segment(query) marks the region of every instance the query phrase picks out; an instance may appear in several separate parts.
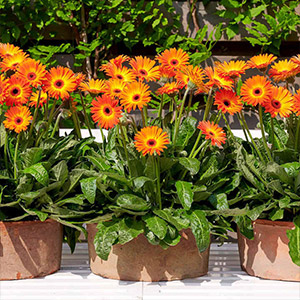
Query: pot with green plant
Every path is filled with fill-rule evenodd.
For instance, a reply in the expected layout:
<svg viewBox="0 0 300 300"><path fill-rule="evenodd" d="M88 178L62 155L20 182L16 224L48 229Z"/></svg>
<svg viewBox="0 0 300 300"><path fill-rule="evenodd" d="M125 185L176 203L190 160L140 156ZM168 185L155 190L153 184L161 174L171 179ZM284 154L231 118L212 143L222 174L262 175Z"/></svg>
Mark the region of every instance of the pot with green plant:
<svg viewBox="0 0 300 300"><path fill-rule="evenodd" d="M113 279L149 281L172 280L201 276L207 273L211 234L224 237L230 225L225 217L232 213L228 208L228 198L233 197L240 181L239 173L233 169L230 156L225 156L220 149L226 138L225 133L217 124L222 113L212 114L211 109L213 91L221 85L213 77L208 81L203 69L188 64L188 55L180 49L170 49L158 56L159 66L155 61L145 57L136 57L131 59L125 56L119 56L101 67L111 79L103 81L103 89L93 101L91 111L93 120L99 125L101 131L105 128L109 130L108 136L100 146L99 151L86 151L82 158L82 165L89 170L95 170L98 174L80 181L81 192L90 202L91 206L96 212L93 217L83 219L87 223L91 271L96 274ZM189 114L199 108L199 102L192 103L195 92L208 94L204 116L197 128L198 120ZM148 83L159 80L162 86L151 95ZM139 110L140 119L134 118L130 111ZM242 214L237 208L234 213Z"/></svg>
<svg viewBox="0 0 300 300"><path fill-rule="evenodd" d="M76 224L76 219L87 212L80 212L81 208L84 204L84 199L69 199L74 184L79 176L74 170L78 162L78 156L82 154L86 145L93 144L93 139L77 141L73 135L66 138L60 138L57 133L59 120L70 118L73 102L69 97L69 93L75 90L79 83L78 79L72 71L64 67L53 68L48 72L42 64L30 58L19 48L9 44L0 44L1 66L0 85L0 203L0 280L6 280L28 278L47 275L59 269L60 265L63 235L73 250L81 226Z"/></svg>
<svg viewBox="0 0 300 300"><path fill-rule="evenodd" d="M231 136L229 141L236 156L236 167L241 173L242 178L239 189L242 196L229 204L231 208L247 209L245 215L236 216L234 220L238 226L238 241L242 269L251 275L268 279L300 281L300 180L299 146L300 140L300 126L299 115L300 91L296 92L294 86L294 77L300 73L300 64L299 55L289 60L280 61L271 65L277 58L267 54L255 56L247 63L248 67L260 70L262 74L248 78L245 82L239 81L236 95L242 99L245 105L237 114L246 136L246 141ZM261 138L253 138L243 114L246 109L256 110L259 117L259 125L261 132ZM285 81L285 87L278 85Z"/></svg>

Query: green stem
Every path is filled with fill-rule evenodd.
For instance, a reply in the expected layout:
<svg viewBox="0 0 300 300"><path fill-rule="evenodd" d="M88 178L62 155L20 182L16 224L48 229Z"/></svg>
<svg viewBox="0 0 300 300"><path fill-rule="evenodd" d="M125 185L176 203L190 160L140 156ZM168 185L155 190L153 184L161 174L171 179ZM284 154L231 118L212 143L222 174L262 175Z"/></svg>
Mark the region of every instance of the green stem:
<svg viewBox="0 0 300 300"><path fill-rule="evenodd" d="M77 115L73 108L72 101L71 99L69 103L69 104L72 116L73 121L75 128L76 133L78 138L81 139L81 135L80 128Z"/></svg>
<svg viewBox="0 0 300 300"><path fill-rule="evenodd" d="M227 119L224 113L222 113L222 116L223 118L229 133L230 133L231 138L234 140L235 140L235 137L231 129Z"/></svg>
<svg viewBox="0 0 300 300"><path fill-rule="evenodd" d="M30 128L28 135L28 141L30 141L31 137L34 127L35 121L36 121L39 109L39 105L40 101L41 91L42 91L40 87L38 97L34 113L32 122Z"/></svg>
<svg viewBox="0 0 300 300"><path fill-rule="evenodd" d="M274 133L275 135L274 131L275 127L274 129L274 121L272 117L271 118L271 137L272 149L274 148L275 138Z"/></svg>
<svg viewBox="0 0 300 300"><path fill-rule="evenodd" d="M300 127L300 116L298 119L296 132L295 141L295 149L297 152L298 148L299 139Z"/></svg>
<svg viewBox="0 0 300 300"><path fill-rule="evenodd" d="M247 142L250 143L250 141L249 141L247 133L244 127L242 119L239 114L240 113L235 114L237 115L240 125L242 129Z"/></svg>
<svg viewBox="0 0 300 300"><path fill-rule="evenodd" d="M159 162L157 157L154 157L155 169L156 174L157 188L156 194L157 204L158 205L160 210L162 209L161 195L160 178L160 169Z"/></svg>
<svg viewBox="0 0 300 300"><path fill-rule="evenodd" d="M143 107L143 111L145 118L145 126L149 125L148 124L148 113L147 106L145 106Z"/></svg>
<svg viewBox="0 0 300 300"><path fill-rule="evenodd" d="M164 93L161 98L161 100L158 113L158 117L160 122L161 122L162 116L163 103L164 99Z"/></svg>
<svg viewBox="0 0 300 300"><path fill-rule="evenodd" d="M125 136L124 129L122 125L120 125L121 135L123 143L124 150L127 162L128 165L129 163L129 158L127 148Z"/></svg>
<svg viewBox="0 0 300 300"><path fill-rule="evenodd" d="M243 125L243 127L247 132L251 140L252 144L256 151L262 162L266 162L265 161L260 151L257 146L255 141L254 140L248 127L246 121L242 112L241 111L240 115Z"/></svg>
<svg viewBox="0 0 300 300"><path fill-rule="evenodd" d="M8 148L8 135L6 131L4 132L6 132L5 137L4 152L4 159L6 170L9 170L8 165L8 150L7 152Z"/></svg>
<svg viewBox="0 0 300 300"><path fill-rule="evenodd" d="M99 126L100 131L102 139L102 144L104 147L104 142L106 141L105 134L104 136L103 130L101 126Z"/></svg>
<svg viewBox="0 0 300 300"><path fill-rule="evenodd" d="M141 111L141 114L143 127L146 127L146 123L145 118L143 111Z"/></svg>
<svg viewBox="0 0 300 300"><path fill-rule="evenodd" d="M14 160L14 179L17 179L17 158L18 150L20 139L21 133L19 133L17 138L16 147L15 145Z"/></svg>
<svg viewBox="0 0 300 300"><path fill-rule="evenodd" d="M210 89L209 94L208 92L208 97L205 110L204 114L203 121L206 121L207 119L212 106L213 101L212 100L212 95L213 89Z"/></svg>
<svg viewBox="0 0 300 300"><path fill-rule="evenodd" d="M62 113L60 113L57 118L55 124L54 128L51 134L50 138L53 138L55 134L55 133L57 130L59 123Z"/></svg>
<svg viewBox="0 0 300 300"><path fill-rule="evenodd" d="M263 114L262 107L263 106L259 105L259 117L261 130L263 143L264 146L268 156L271 162L273 160L272 157L270 150L267 144L264 128L263 121Z"/></svg>
<svg viewBox="0 0 300 300"><path fill-rule="evenodd" d="M208 145L208 140L205 140L198 148L195 152L193 156L191 157L194 158L198 155L198 154L203 148L205 145Z"/></svg>
<svg viewBox="0 0 300 300"><path fill-rule="evenodd" d="M189 156L190 158L194 156L193 155L196 150L200 140L201 139L202 131L200 130L197 137L196 141L193 147Z"/></svg>
<svg viewBox="0 0 300 300"><path fill-rule="evenodd" d="M187 109L186 114L188 117L190 110L192 102L193 95L192 91L189 96L189 100Z"/></svg>
<svg viewBox="0 0 300 300"><path fill-rule="evenodd" d="M85 105L83 99L82 94L83 93L79 92L82 106L84 114L85 122L88 128L88 130L91 138L92 136L93 138L93 134L92 133L90 124L89 119L86 112Z"/></svg>
<svg viewBox="0 0 300 300"><path fill-rule="evenodd" d="M174 145L178 134L179 126L181 122L181 120L183 113L185 101L187 96L189 92L189 88L187 88L183 97L179 114L179 117L175 119L175 127L173 139L173 143Z"/></svg>

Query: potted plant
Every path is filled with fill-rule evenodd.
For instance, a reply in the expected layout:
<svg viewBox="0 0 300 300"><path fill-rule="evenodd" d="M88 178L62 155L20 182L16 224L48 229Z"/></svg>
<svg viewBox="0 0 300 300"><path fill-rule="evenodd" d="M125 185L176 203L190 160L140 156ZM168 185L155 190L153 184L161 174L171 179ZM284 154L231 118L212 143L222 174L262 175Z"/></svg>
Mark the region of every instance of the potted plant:
<svg viewBox="0 0 300 300"><path fill-rule="evenodd" d="M269 279L300 281L300 250L299 246L300 236L300 195L299 184L300 174L299 153L300 139L299 135L300 131L299 111L300 93L295 91L294 81L296 74L300 73L300 64L299 55L289 60L283 60L273 63L277 59L272 55L263 54L253 57L248 61L246 67L261 70L261 75L252 76L244 81L237 82L235 95L245 103L243 109L237 113L246 137L245 142L232 136L228 139L236 156L236 165L242 176L242 180L239 188L241 196L229 204L231 208L247 209L245 215L236 216L234 220L238 226L238 237L241 266L248 274ZM248 109L256 111L259 117L259 125L261 132L261 138L253 138L243 114Z"/></svg>
<svg viewBox="0 0 300 300"><path fill-rule="evenodd" d="M231 163L231 157L224 155L220 148L225 144L226 136L223 130L217 125L222 113L211 113L213 91L219 88L224 83L232 86L233 80L221 80L209 69L205 71L188 63L189 55L180 49L170 49L157 56L158 63L146 57L133 57L119 56L101 67L110 79L102 81L96 98L92 101L91 110L93 120L99 125L101 131L108 129L108 136L101 145L99 151L86 151L82 159L84 169L96 170L98 174L82 181L78 193L82 193L90 201L92 209L96 211L93 217L84 219L87 223L91 271L96 274L110 278L126 280L156 281L180 279L200 276L207 273L209 249L212 234L224 237L230 224L225 217L232 213L228 208L228 201L235 193L240 182L239 172L235 171ZM189 114L199 108L199 101L192 103L194 93L207 94L204 115L200 123ZM155 87L152 97L149 84L160 83L160 88ZM131 113L136 108L140 114L134 118ZM242 214L237 208L234 213Z"/></svg>
<svg viewBox="0 0 300 300"><path fill-rule="evenodd" d="M18 47L8 44L0 44L1 67L0 82L0 220L0 232L1 236L0 245L1 252L0 259L0 280L20 279L41 276L55 272L60 266L63 232L63 225L67 225L64 229L64 233L73 251L81 226L76 224L76 218L88 212L80 212L81 208L84 204L84 199L75 199L69 198L73 186L82 175L74 171L84 147L93 143L93 139L77 141L72 134L67 138L59 138L57 134L59 120L68 119L71 115L74 105L68 94L76 89L80 81L71 70L61 67L53 68L47 71L45 66L38 61L32 59Z"/></svg>

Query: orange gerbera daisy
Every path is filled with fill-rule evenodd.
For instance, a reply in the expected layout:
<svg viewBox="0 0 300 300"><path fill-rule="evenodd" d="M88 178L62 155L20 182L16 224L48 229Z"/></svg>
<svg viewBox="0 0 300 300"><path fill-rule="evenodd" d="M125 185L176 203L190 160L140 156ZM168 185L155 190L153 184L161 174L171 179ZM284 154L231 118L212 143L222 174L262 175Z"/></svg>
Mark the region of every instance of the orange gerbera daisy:
<svg viewBox="0 0 300 300"><path fill-rule="evenodd" d="M104 80L96 79L91 79L87 82L82 82L79 87L80 90L90 92L88 93L96 94L103 93L105 89L106 85Z"/></svg>
<svg viewBox="0 0 300 300"><path fill-rule="evenodd" d="M170 143L167 133L165 132L160 128L156 126L150 126L152 127L148 127L142 128L140 132L135 135L135 145L136 149L140 152L141 152L144 157L148 152L151 156L155 153L159 155L160 155L163 150L167 148L166 145Z"/></svg>
<svg viewBox="0 0 300 300"><path fill-rule="evenodd" d="M3 104L5 101L6 96L5 93L6 95L5 91L6 93L8 78L7 80L3 74L1 74L0 77L0 104Z"/></svg>
<svg viewBox="0 0 300 300"><path fill-rule="evenodd" d="M187 65L189 66L184 67L181 69L182 73L183 73L188 76L190 84L188 84L188 86L197 87L199 89L206 90L207 88L204 83L203 81L205 78L205 73L203 69L197 66Z"/></svg>
<svg viewBox="0 0 300 300"><path fill-rule="evenodd" d="M166 83L156 91L156 93L162 95L162 94L166 94L170 95L171 94L178 93L180 89L181 84L175 81L171 82L168 82Z"/></svg>
<svg viewBox="0 0 300 300"><path fill-rule="evenodd" d="M246 70L249 68L246 63L245 61L237 60L236 61L232 60L228 62L226 62L226 61L222 63L217 62L216 65L217 66L219 75L225 78L228 77L229 77L234 80L239 77L243 74L245 74L245 70Z"/></svg>
<svg viewBox="0 0 300 300"><path fill-rule="evenodd" d="M2 62L0 62L0 67L2 71L2 72L6 72L9 70L16 70L19 66L28 56L28 55L22 52L21 52L9 57L4 58Z"/></svg>
<svg viewBox="0 0 300 300"><path fill-rule="evenodd" d="M42 83L44 83L44 91L48 93L49 95L50 96L59 99L59 97L63 100L69 98L69 93L74 91L76 88L76 78L73 72L69 69L65 67L59 66L55 68L54 67L50 69L50 70L46 75L46 80Z"/></svg>
<svg viewBox="0 0 300 300"><path fill-rule="evenodd" d="M189 57L187 53L181 49L172 48L168 50L166 50L160 54L156 56L156 58L163 67L165 67L170 70L178 70L187 65L189 60Z"/></svg>
<svg viewBox="0 0 300 300"><path fill-rule="evenodd" d="M187 87L187 85L189 81L189 76L185 74L181 71L176 71L174 76L178 83L180 89L182 89L186 87Z"/></svg>
<svg viewBox="0 0 300 300"><path fill-rule="evenodd" d="M122 107L116 106L118 105L118 101L114 99L107 95L97 96L92 102L92 106L91 110L92 116L93 121L103 128L107 129L112 128L117 124L119 123L119 120L121 116L122 111Z"/></svg>
<svg viewBox="0 0 300 300"><path fill-rule="evenodd" d="M134 75L138 77L139 79L149 81L154 81L160 78L160 74L159 67L155 65L155 61L150 59L150 58L140 56L136 56L136 57L130 60L130 64L133 70L132 70Z"/></svg>
<svg viewBox="0 0 300 300"><path fill-rule="evenodd" d="M292 61L288 61L286 58L286 60L282 60L274 64L269 71L269 76L272 77L273 77L274 81L277 82L287 80L295 76L298 72L298 65Z"/></svg>
<svg viewBox="0 0 300 300"><path fill-rule="evenodd" d="M140 81L138 82L134 81L134 82L128 84L124 89L120 96L120 101L124 108L129 112L136 109L137 107L141 110L151 99L150 94L150 90L149 86Z"/></svg>
<svg viewBox="0 0 300 300"><path fill-rule="evenodd" d="M38 101L39 91L35 91L37 92L32 93L31 97L29 99L30 103L29 101L29 106L34 106L36 107ZM47 97L48 97L47 93L46 93L43 91L41 91L39 102L39 107L42 107L47 101Z"/></svg>
<svg viewBox="0 0 300 300"><path fill-rule="evenodd" d="M198 127L196 128L200 129L205 136L205 139L210 139L212 144L212 145L216 145L221 146L222 142L224 144L226 140L226 135L222 128L221 128L216 124L214 122L206 121L200 121Z"/></svg>
<svg viewBox="0 0 300 300"><path fill-rule="evenodd" d="M208 76L209 80L206 84L207 87L209 88L218 89L216 88L231 89L233 86L233 82L229 77L223 78L225 77L220 76L218 69L213 70L211 67L206 67L208 68L205 68L206 75Z"/></svg>
<svg viewBox="0 0 300 300"><path fill-rule="evenodd" d="M109 79L111 80L107 80L106 83L105 94L106 94L114 98L115 97L119 98L120 96L127 84L123 81L118 79Z"/></svg>
<svg viewBox="0 0 300 300"><path fill-rule="evenodd" d="M241 111L243 106L240 98L236 93L231 90L226 90L222 89L218 91L217 91L215 95L215 100L214 104L217 105L218 109L225 113L227 112L232 115L236 113Z"/></svg>
<svg viewBox="0 0 300 300"><path fill-rule="evenodd" d="M42 84L42 82L45 78L46 74L46 67L39 62L29 58L30 59L27 59L21 63L20 64L17 71L18 77L19 77L27 82L32 86L37 88L38 86Z"/></svg>
<svg viewBox="0 0 300 300"><path fill-rule="evenodd" d="M76 89L78 88L81 83L85 80L86 76L86 75L81 72L79 72L75 74L76 84Z"/></svg>
<svg viewBox="0 0 300 300"><path fill-rule="evenodd" d="M251 68L256 68L262 71L264 71L271 63L277 59L277 57L272 54L261 54L259 55L251 57L247 63L248 67Z"/></svg>
<svg viewBox="0 0 300 300"><path fill-rule="evenodd" d="M256 106L258 104L262 105L265 102L271 99L272 95L272 86L270 81L268 81L266 77L261 76L257 75L247 79L241 88L241 96L243 97L243 101L250 105Z"/></svg>
<svg viewBox="0 0 300 300"><path fill-rule="evenodd" d="M27 103L31 93L31 88L29 84L15 75L14 75L9 78L9 79L7 83L6 94L5 92L6 100L5 98L6 103L8 106L24 104Z"/></svg>
<svg viewBox="0 0 300 300"><path fill-rule="evenodd" d="M170 78L174 77L176 74L176 72L172 70L168 69L167 68L163 66L159 66L160 76L160 80L164 82L165 82Z"/></svg>
<svg viewBox="0 0 300 300"><path fill-rule="evenodd" d="M114 79L117 79L122 80L125 82L131 82L135 80L135 76L132 70L126 67L122 67L120 68L114 65L110 65L110 67L106 69L105 68L105 73L110 77Z"/></svg>
<svg viewBox="0 0 300 300"><path fill-rule="evenodd" d="M294 104L293 111L298 117L300 114L300 88L294 96Z"/></svg>
<svg viewBox="0 0 300 300"><path fill-rule="evenodd" d="M15 46L11 44L7 43L0 43L0 57L4 58L15 55L16 54L23 52L18 46Z"/></svg>
<svg viewBox="0 0 300 300"><path fill-rule="evenodd" d="M265 108L265 112L269 112L270 113L272 118L275 118L278 114L282 117L289 117L290 113L293 111L294 101L292 94L286 89L282 87L277 87L273 86L272 89L272 98L262 104Z"/></svg>
<svg viewBox="0 0 300 300"><path fill-rule="evenodd" d="M23 106L14 106L9 108L7 112L5 114L6 119L3 121L5 128L8 128L9 130L13 130L17 133L19 133L26 130L32 119L32 117L28 108L29 107Z"/></svg>
<svg viewBox="0 0 300 300"><path fill-rule="evenodd" d="M115 65L116 67L121 68L124 62L128 61L131 59L128 56L124 55L120 55L110 60L109 61L109 62L100 66L100 70L102 71L110 68L112 66L110 65Z"/></svg>

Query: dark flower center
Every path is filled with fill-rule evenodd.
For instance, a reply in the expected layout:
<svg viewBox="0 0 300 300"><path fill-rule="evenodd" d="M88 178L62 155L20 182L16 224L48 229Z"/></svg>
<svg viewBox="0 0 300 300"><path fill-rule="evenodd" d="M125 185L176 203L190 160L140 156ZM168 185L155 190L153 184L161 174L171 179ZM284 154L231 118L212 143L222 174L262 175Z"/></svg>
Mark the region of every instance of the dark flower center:
<svg viewBox="0 0 300 300"><path fill-rule="evenodd" d="M112 114L112 110L108 107L105 107L104 110L105 115L109 116L110 115Z"/></svg>
<svg viewBox="0 0 300 300"><path fill-rule="evenodd" d="M280 109L281 107L281 102L275 99L271 101L272 106L276 109Z"/></svg>
<svg viewBox="0 0 300 300"><path fill-rule="evenodd" d="M27 74L27 78L30 80L34 80L38 77L37 76L34 72L31 72Z"/></svg>
<svg viewBox="0 0 300 300"><path fill-rule="evenodd" d="M121 90L119 89L114 89L114 93L121 93Z"/></svg>
<svg viewBox="0 0 300 300"><path fill-rule="evenodd" d="M141 75L146 76L148 74L146 70L142 69L139 71Z"/></svg>
<svg viewBox="0 0 300 300"><path fill-rule="evenodd" d="M223 101L225 102L223 102L226 107L229 107L230 105L230 101L226 100Z"/></svg>
<svg viewBox="0 0 300 300"><path fill-rule="evenodd" d="M260 96L262 94L262 90L260 88L256 88L255 90L254 88L254 95L256 96Z"/></svg>
<svg viewBox="0 0 300 300"><path fill-rule="evenodd" d="M22 124L23 120L21 117L17 117L15 120L15 123L18 125Z"/></svg>
<svg viewBox="0 0 300 300"><path fill-rule="evenodd" d="M208 134L213 137L215 136L214 132L210 131L209 130Z"/></svg>
<svg viewBox="0 0 300 300"><path fill-rule="evenodd" d="M152 147L156 146L157 142L155 139L150 139L147 141L147 145L150 147Z"/></svg>
<svg viewBox="0 0 300 300"><path fill-rule="evenodd" d="M15 96L19 95L21 91L20 90L19 88L13 88L11 92L13 96Z"/></svg>
<svg viewBox="0 0 300 300"><path fill-rule="evenodd" d="M60 80L56 80L54 84L55 87L59 89L63 88L64 84L63 80L59 79Z"/></svg>
<svg viewBox="0 0 300 300"><path fill-rule="evenodd" d="M16 68L18 64L19 63L14 63L14 65L13 63L11 67L13 68Z"/></svg>
<svg viewBox="0 0 300 300"><path fill-rule="evenodd" d="M134 95L133 97L133 101L139 101L140 99L140 95Z"/></svg>
<svg viewBox="0 0 300 300"><path fill-rule="evenodd" d="M179 64L179 61L177 59L173 59L170 61L171 65L175 66Z"/></svg>
<svg viewBox="0 0 300 300"><path fill-rule="evenodd" d="M115 76L117 77L117 78L121 80L123 80L125 78L121 75L119 74Z"/></svg>

